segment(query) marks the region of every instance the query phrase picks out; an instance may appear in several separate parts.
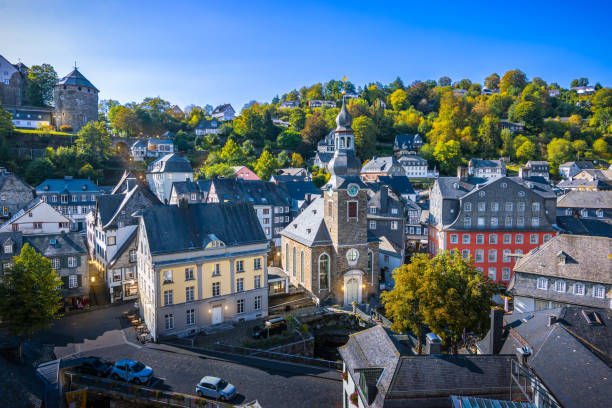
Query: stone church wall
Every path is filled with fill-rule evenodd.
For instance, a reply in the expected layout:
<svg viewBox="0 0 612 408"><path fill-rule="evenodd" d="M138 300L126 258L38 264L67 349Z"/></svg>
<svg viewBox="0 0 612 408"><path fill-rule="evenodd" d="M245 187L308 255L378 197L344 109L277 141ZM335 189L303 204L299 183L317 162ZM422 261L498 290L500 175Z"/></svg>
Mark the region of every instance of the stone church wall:
<svg viewBox="0 0 612 408"><path fill-rule="evenodd" d="M90 121L96 121L98 118L98 92L86 87L78 87L74 85L57 85L54 90L54 96L56 108L55 116L56 120L56 125L58 129L63 125L67 125L72 126L74 132L77 132Z"/></svg>

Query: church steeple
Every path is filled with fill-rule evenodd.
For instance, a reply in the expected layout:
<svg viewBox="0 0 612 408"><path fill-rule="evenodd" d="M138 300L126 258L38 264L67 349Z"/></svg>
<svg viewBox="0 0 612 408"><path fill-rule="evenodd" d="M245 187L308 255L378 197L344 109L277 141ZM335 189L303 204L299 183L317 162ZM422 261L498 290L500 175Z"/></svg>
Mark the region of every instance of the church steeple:
<svg viewBox="0 0 612 408"><path fill-rule="evenodd" d="M338 177L346 178L348 176L359 176L361 168L361 163L355 154L354 148L355 146L355 136L352 127L352 117L346 107L346 96L343 94L343 101L341 109L336 119L337 128L334 130L335 150L334 155L328 165L328 169L334 179Z"/></svg>

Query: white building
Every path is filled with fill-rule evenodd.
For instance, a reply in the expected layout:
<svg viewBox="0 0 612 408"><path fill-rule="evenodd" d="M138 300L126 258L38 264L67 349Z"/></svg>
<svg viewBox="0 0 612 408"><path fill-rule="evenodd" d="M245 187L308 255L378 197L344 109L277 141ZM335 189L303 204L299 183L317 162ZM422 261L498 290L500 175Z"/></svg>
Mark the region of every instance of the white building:
<svg viewBox="0 0 612 408"><path fill-rule="evenodd" d="M7 222L0 227L0 232L21 232L25 235L58 234L63 232L68 233L70 230L71 219L60 213L51 206L38 197L28 204L28 206L14 214Z"/></svg>
<svg viewBox="0 0 612 408"><path fill-rule="evenodd" d="M134 161L143 161L144 159L147 155L147 143L144 142L140 140L138 140L130 147L131 155Z"/></svg>
<svg viewBox="0 0 612 408"><path fill-rule="evenodd" d="M195 129L196 135L201 136L209 134L220 134L220 128L221 124L218 120L214 119L210 120L202 119L198 125Z"/></svg>
<svg viewBox="0 0 612 408"><path fill-rule="evenodd" d="M169 203L173 182L185 181L188 179L193 180L194 176L192 166L188 160L174 153L160 158L150 164L147 171L146 178L150 188L162 203Z"/></svg>
<svg viewBox="0 0 612 408"><path fill-rule="evenodd" d="M232 121L235 115L235 111L231 105L232 104L223 104L218 106L213 110L212 117L218 120L223 121Z"/></svg>
<svg viewBox="0 0 612 408"><path fill-rule="evenodd" d="M174 145L172 139L152 139L154 138L148 140L147 145L147 157L161 157L169 154L174 153Z"/></svg>
<svg viewBox="0 0 612 408"><path fill-rule="evenodd" d="M468 166L468 175L473 177L490 179L494 179L506 176L506 163L502 160L473 159L470 159Z"/></svg>

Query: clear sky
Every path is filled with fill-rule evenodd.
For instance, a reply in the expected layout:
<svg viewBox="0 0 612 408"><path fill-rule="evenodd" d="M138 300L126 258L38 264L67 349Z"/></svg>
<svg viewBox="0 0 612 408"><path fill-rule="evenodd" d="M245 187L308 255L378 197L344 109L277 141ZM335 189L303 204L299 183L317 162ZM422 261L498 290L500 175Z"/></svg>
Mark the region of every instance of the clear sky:
<svg viewBox="0 0 612 408"><path fill-rule="evenodd" d="M101 90L100 99L116 99L122 102L139 101L148 96L159 96L182 107L192 103L200 105L231 102L238 111L248 100L270 101L272 97L302 86L347 76L356 86L378 81L387 83L399 76L408 84L415 80L437 79L446 74L456 81L466 77L480 84L489 73L519 68L530 78L537 76L566 87L574 77L588 77L590 81L612 86L612 1L456 1L331 1L327 2L209 1L152 0L62 1L0 0L0 54L15 64L19 59L27 65L52 63L60 77L68 73L76 60L80 71Z"/></svg>

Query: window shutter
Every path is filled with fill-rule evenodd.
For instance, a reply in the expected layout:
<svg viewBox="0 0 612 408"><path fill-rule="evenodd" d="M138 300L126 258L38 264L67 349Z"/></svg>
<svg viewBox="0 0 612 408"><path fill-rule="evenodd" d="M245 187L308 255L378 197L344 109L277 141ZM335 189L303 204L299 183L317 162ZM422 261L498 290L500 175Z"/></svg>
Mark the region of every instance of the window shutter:
<svg viewBox="0 0 612 408"><path fill-rule="evenodd" d="M83 275L79 274L77 276L77 287L82 287L82 276Z"/></svg>
<svg viewBox="0 0 612 408"><path fill-rule="evenodd" d="M67 257L60 257L60 267L63 268L67 268L68 266L68 262Z"/></svg>
<svg viewBox="0 0 612 408"><path fill-rule="evenodd" d="M80 267L81 265L81 256L76 256L77 264L76 262L77 267Z"/></svg>
<svg viewBox="0 0 612 408"><path fill-rule="evenodd" d="M68 276L63 276L61 278L63 282L63 289L68 289L69 287L69 280Z"/></svg>

